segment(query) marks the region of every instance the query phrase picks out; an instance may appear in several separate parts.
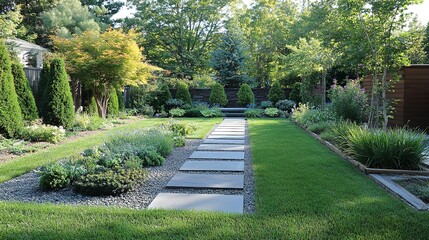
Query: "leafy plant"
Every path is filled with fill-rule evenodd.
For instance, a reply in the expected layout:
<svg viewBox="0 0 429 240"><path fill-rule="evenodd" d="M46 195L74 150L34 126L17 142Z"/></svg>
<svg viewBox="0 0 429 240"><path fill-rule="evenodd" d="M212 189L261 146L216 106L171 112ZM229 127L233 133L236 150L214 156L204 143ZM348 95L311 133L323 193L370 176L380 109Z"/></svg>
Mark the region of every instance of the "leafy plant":
<svg viewBox="0 0 429 240"><path fill-rule="evenodd" d="M177 108L173 108L175 109L171 109L169 112L169 114L173 117L181 117L185 114L185 110L183 109Z"/></svg>
<svg viewBox="0 0 429 240"><path fill-rule="evenodd" d="M242 84L240 87L240 88L237 95L238 97L238 103L242 105L245 105L250 104L255 102L255 98L253 92L251 88L248 84Z"/></svg>
<svg viewBox="0 0 429 240"><path fill-rule="evenodd" d="M358 81L348 81L345 87L343 87L336 85L332 85L330 92L330 96L332 103L332 110L334 114L343 119L359 123L363 123L367 116L368 102L367 96L363 90L362 90Z"/></svg>
<svg viewBox="0 0 429 240"><path fill-rule="evenodd" d="M254 108L252 109L247 109L244 114L248 118L254 118L261 117L264 112L264 110L260 109Z"/></svg>
<svg viewBox="0 0 429 240"><path fill-rule="evenodd" d="M212 88L209 99L212 104L220 104L221 106L225 106L228 102L228 101L224 88L220 83L216 83Z"/></svg>
<svg viewBox="0 0 429 240"><path fill-rule="evenodd" d="M280 111L276 108L267 108L264 110L264 114L269 117L278 117L280 113Z"/></svg>
<svg viewBox="0 0 429 240"><path fill-rule="evenodd" d="M212 117L219 117L223 116L223 115L222 111L218 108L212 108L210 109L205 109L200 111L203 117L209 118Z"/></svg>
<svg viewBox="0 0 429 240"><path fill-rule="evenodd" d="M59 163L55 163L47 166L41 168L41 169L38 173L40 177L39 185L42 190L55 190L67 187L71 183L70 174L66 167Z"/></svg>
<svg viewBox="0 0 429 240"><path fill-rule="evenodd" d="M48 125L34 125L32 126L26 127L22 130L21 134L21 138L26 140L33 141L43 141L52 143L56 143L65 139L65 130L61 127L52 126Z"/></svg>
<svg viewBox="0 0 429 240"><path fill-rule="evenodd" d="M281 110L284 111L291 112L291 110L295 107L296 103L294 101L286 99L282 100L281 100L276 103L276 107Z"/></svg>
<svg viewBox="0 0 429 240"><path fill-rule="evenodd" d="M192 133L193 132L197 129L197 126L192 124L188 124L183 122L176 121L172 119L167 122L160 125L165 128L166 128L171 131L172 131L174 135L181 136L185 136Z"/></svg>
<svg viewBox="0 0 429 240"><path fill-rule="evenodd" d="M180 99L171 99L167 100L166 104L168 108L169 109L178 108L182 108L184 105L184 101Z"/></svg>
<svg viewBox="0 0 429 240"><path fill-rule="evenodd" d="M273 107L273 102L269 101L263 101L260 103L260 107L263 109L269 108Z"/></svg>

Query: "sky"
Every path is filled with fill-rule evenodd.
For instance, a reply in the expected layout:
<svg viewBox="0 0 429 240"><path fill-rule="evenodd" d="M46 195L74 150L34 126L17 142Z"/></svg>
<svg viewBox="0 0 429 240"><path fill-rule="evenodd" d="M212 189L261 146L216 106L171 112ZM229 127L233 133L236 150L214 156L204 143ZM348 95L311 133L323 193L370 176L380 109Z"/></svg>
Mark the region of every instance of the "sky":
<svg viewBox="0 0 429 240"><path fill-rule="evenodd" d="M414 12L417 16L421 23L426 26L426 25L429 21L429 0L424 0L422 4L414 5L410 6L409 9L410 12ZM135 11L134 9L128 9L124 7L123 9L114 16L115 19L124 18L132 15ZM245 3L249 4L253 1L251 0L244 0ZM127 0L121 0L125 2Z"/></svg>

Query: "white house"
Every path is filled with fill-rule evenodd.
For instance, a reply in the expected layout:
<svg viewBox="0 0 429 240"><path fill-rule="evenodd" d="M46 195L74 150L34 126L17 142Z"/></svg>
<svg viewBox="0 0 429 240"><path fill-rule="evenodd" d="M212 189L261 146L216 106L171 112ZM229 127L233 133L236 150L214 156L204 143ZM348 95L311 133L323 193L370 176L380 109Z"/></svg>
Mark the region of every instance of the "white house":
<svg viewBox="0 0 429 240"><path fill-rule="evenodd" d="M12 46L13 51L16 52L21 61L22 64L26 67L42 68L43 66L43 54L48 51L48 50L40 46L26 41L21 39L6 39L6 43L11 46Z"/></svg>

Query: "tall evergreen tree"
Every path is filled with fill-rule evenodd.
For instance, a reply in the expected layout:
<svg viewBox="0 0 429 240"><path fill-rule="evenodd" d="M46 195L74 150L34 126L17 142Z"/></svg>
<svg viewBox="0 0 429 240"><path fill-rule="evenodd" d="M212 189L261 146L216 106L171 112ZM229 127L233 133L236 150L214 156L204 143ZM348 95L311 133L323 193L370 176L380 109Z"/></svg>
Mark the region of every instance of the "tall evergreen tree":
<svg viewBox="0 0 429 240"><path fill-rule="evenodd" d="M217 71L217 77L219 81L228 87L239 87L244 79L243 73L244 61L244 56L242 52L242 47L240 41L229 32L221 37L221 42L216 50L212 53L211 64L213 68Z"/></svg>
<svg viewBox="0 0 429 240"><path fill-rule="evenodd" d="M275 82L270 89L268 95L269 100L274 104L278 103L277 102L286 98L285 94L279 82Z"/></svg>
<svg viewBox="0 0 429 240"><path fill-rule="evenodd" d="M33 95L28 81L25 75L25 73L21 64L15 61L13 61L11 66L13 78L14 78L14 82L16 93L18 97L18 101L20 106L22 115L24 120L30 121L34 120L38 118L38 114L36 105L35 100Z"/></svg>
<svg viewBox="0 0 429 240"><path fill-rule="evenodd" d="M37 88L37 104L39 115L40 117L45 118L46 116L46 111L45 111L47 104L47 87L50 81L50 64L45 61L43 65L43 68L40 74L40 76Z"/></svg>
<svg viewBox="0 0 429 240"><path fill-rule="evenodd" d="M5 45L3 41L0 41L0 133L8 137L12 137L16 135L23 127L23 123L21 111L18 101L18 98L16 93L12 74L11 69L11 64L8 52Z"/></svg>
<svg viewBox="0 0 429 240"><path fill-rule="evenodd" d="M50 70L50 76L48 85L46 89L47 93L46 117L44 120L44 122L49 124L58 126L62 126L66 128L70 128L73 124L74 118L74 111L73 100L71 92L67 74L64 65L64 61L61 59L55 59L51 61Z"/></svg>
<svg viewBox="0 0 429 240"><path fill-rule="evenodd" d="M228 101L224 88L220 83L216 83L212 88L209 99L211 104L220 104L221 106L225 106L228 102Z"/></svg>

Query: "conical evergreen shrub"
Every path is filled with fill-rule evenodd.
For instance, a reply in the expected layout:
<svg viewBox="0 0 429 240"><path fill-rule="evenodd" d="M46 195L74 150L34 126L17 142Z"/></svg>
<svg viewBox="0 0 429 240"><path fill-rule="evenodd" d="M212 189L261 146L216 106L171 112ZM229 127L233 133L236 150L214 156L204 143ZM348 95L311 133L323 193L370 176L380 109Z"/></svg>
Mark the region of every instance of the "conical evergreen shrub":
<svg viewBox="0 0 429 240"><path fill-rule="evenodd" d="M21 111L19 104L17 95L15 89L13 78L11 70L11 64L8 52L5 45L3 41L0 41L0 134L1 134L7 137L14 137L23 127L23 121Z"/></svg>
<svg viewBox="0 0 429 240"><path fill-rule="evenodd" d="M158 100L158 105L160 109L162 109L160 108L166 109L166 102L170 99L172 99L172 97L171 93L167 84L162 84L159 91Z"/></svg>
<svg viewBox="0 0 429 240"><path fill-rule="evenodd" d="M191 96L189 90L188 86L187 84L183 82L179 82L178 86L177 87L176 99L180 99L181 100L186 104L192 104Z"/></svg>
<svg viewBox="0 0 429 240"><path fill-rule="evenodd" d="M248 84L242 84L240 87L240 88L237 95L238 97L238 103L242 105L246 105L248 104L255 103L255 100L253 92L251 88Z"/></svg>
<svg viewBox="0 0 429 240"><path fill-rule="evenodd" d="M228 102L228 101L224 88L220 83L216 83L212 88L209 99L211 104L220 104L221 106L225 106Z"/></svg>
<svg viewBox="0 0 429 240"><path fill-rule="evenodd" d="M14 61L11 66L13 78L14 78L14 82L16 93L18 97L18 101L20 106L23 119L28 121L32 121L38 118L38 114L36 105L35 100L33 95L28 81L26 77L24 72L23 67L20 63Z"/></svg>
<svg viewBox="0 0 429 240"><path fill-rule="evenodd" d="M94 97L91 97L91 100L87 108L86 112L91 116L96 116L100 115L98 113L98 109L96 101Z"/></svg>
<svg viewBox="0 0 429 240"><path fill-rule="evenodd" d="M48 86L50 79L50 64L46 62L43 64L43 68L40 74L40 78L38 83L37 92L37 104L39 115L42 118L46 118L46 111L45 111L47 104L47 92L48 94L47 87Z"/></svg>
<svg viewBox="0 0 429 240"><path fill-rule="evenodd" d="M115 89L111 89L109 93L109 99L107 107L107 113L109 117L117 117L119 114L119 110L118 97Z"/></svg>
<svg viewBox="0 0 429 240"><path fill-rule="evenodd" d="M47 102L46 109L46 116L43 120L45 123L57 126L62 126L66 128L72 127L74 120L74 111L73 100L71 92L67 74L64 65L64 61L61 59L55 59L51 61L50 70L50 77L47 86L46 91L47 89L46 98Z"/></svg>
<svg viewBox="0 0 429 240"><path fill-rule="evenodd" d="M286 97L284 92L279 82L275 82L270 89L268 95L269 100L275 104L279 101L282 100L284 100Z"/></svg>

